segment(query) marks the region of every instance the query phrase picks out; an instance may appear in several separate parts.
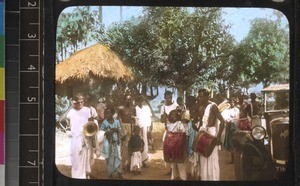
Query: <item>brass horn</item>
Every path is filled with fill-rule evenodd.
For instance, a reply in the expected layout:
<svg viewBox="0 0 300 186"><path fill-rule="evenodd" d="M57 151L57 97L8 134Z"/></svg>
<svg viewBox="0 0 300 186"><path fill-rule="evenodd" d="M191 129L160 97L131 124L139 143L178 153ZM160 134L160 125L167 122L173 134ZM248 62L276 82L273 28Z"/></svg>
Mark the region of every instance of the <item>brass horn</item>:
<svg viewBox="0 0 300 186"><path fill-rule="evenodd" d="M87 122L83 127L83 134L88 137L90 137L95 136L96 132L97 134L98 128L97 124L91 121Z"/></svg>

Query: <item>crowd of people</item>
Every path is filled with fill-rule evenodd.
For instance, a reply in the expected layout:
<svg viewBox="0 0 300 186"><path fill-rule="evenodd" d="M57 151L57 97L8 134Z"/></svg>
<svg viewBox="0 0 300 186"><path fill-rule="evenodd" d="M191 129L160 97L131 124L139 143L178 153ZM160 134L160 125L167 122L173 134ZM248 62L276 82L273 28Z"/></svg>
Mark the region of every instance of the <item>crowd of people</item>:
<svg viewBox="0 0 300 186"><path fill-rule="evenodd" d="M231 154L230 158L228 163L233 163L234 157L232 152L233 148L231 140L234 133L239 130L250 130L253 125L259 124L257 120L260 108L259 104L256 100L256 94L250 94L251 99L251 103L246 103L242 94L225 100L222 106L210 101L209 91L205 89L199 89L197 96L187 96L185 100L179 97L173 102L173 95L171 91L166 91L164 95L164 103L160 109L160 122L164 125L165 131L162 140L165 148L171 145L168 139L170 135L184 134L184 139L180 138L183 145L173 148L174 154L180 152L184 153L180 160L166 161L165 167L170 171L170 180L209 180L220 181L220 176L219 156L218 151L221 146ZM88 96L81 94L77 94L73 99L72 107L65 116L69 120L71 132L71 161L72 165L71 174L72 178L88 179L91 172L91 166L94 161L94 156L98 156L102 155L105 159L109 178L123 178L123 172L130 172L134 174L141 174L143 168L147 168L149 157L148 144L153 124L152 120L153 114L150 104L142 95L138 96L134 101L131 95L126 95L124 103L116 108L106 104L105 98L100 98L95 108L90 105ZM195 144L202 144L204 151L211 149L209 155L204 155ZM215 140L215 144L206 144L208 137ZM87 124L93 123L96 129L91 128L87 128ZM165 153L163 159L166 159L167 155Z"/></svg>

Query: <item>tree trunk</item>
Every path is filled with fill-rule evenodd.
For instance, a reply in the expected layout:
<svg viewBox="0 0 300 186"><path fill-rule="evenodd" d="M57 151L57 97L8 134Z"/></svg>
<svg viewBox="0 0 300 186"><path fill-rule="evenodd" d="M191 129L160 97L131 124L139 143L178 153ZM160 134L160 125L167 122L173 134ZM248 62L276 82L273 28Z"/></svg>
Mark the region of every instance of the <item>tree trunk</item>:
<svg viewBox="0 0 300 186"><path fill-rule="evenodd" d="M192 95L192 91L191 87L188 87L186 90L186 96L191 96Z"/></svg>
<svg viewBox="0 0 300 186"><path fill-rule="evenodd" d="M183 97L184 95L184 90L182 85L180 85L177 87L178 93L178 97L185 98Z"/></svg>

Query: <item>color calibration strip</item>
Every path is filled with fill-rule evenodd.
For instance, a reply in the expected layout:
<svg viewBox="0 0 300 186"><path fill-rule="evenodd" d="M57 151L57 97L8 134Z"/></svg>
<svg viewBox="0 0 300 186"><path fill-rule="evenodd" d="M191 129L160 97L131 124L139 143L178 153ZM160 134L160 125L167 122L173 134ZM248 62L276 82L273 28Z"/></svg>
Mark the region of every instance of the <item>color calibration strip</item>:
<svg viewBox="0 0 300 186"><path fill-rule="evenodd" d="M0 186L5 185L5 127L4 129L5 123L5 111L4 113L5 107L5 88L4 84L5 80L5 65L4 60L5 62L4 55L5 41L4 32L5 26L4 28L5 9L5 5L4 0L0 0Z"/></svg>

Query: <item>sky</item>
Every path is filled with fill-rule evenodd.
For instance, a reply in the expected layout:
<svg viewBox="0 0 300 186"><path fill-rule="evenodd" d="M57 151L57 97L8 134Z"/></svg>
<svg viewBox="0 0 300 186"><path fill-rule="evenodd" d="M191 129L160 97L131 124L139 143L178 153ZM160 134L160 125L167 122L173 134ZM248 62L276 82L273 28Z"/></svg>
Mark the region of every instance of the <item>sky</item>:
<svg viewBox="0 0 300 186"><path fill-rule="evenodd" d="M227 25L231 25L229 31L233 36L238 43L245 37L246 37L249 31L251 21L256 18L268 18L275 21L277 17L272 13L275 11L279 11L273 9L267 8L223 8L222 13L223 11L222 17ZM102 9L103 22L106 28L110 26L111 24L115 23L120 22L120 6L103 6ZM122 6L123 17L123 21L129 19L134 16L136 17L142 14L142 7L133 7ZM251 92L258 92L262 89L262 85L259 85L248 90ZM283 24L287 24L289 22L284 15L282 20ZM65 12L69 12L74 8L68 8L63 11ZM91 10L98 10L98 7L92 7Z"/></svg>
<svg viewBox="0 0 300 186"><path fill-rule="evenodd" d="M273 14L274 9L266 8L223 8L223 13L222 17L228 25L231 25L230 32L238 42L240 41L248 34L251 20L258 18L269 18L274 20L277 18ZM120 6L103 6L103 21L106 27L115 22L120 22ZM142 14L142 7L130 7L122 6L123 14L123 20L128 20L133 16L137 16ZM288 22L284 15L283 23L287 23Z"/></svg>
<svg viewBox="0 0 300 186"><path fill-rule="evenodd" d="M250 27L250 23L252 19L259 18L267 18L271 19L275 21L277 17L272 13L275 11L279 12L278 10L267 8L223 8L223 12L222 17L224 19L226 24L231 25L231 27L229 30L232 35L233 35L237 42L239 42L248 34ZM103 6L102 10L103 12L103 21L106 27L109 27L113 23L120 22L120 6ZM142 14L142 7L134 6L128 7L130 6L122 6L123 17L123 21L129 19L134 16L136 17ZM288 21L284 15L283 17L283 23L287 25ZM64 12L68 12L72 10L73 6L64 10ZM98 7L92 7L93 10L98 10Z"/></svg>

